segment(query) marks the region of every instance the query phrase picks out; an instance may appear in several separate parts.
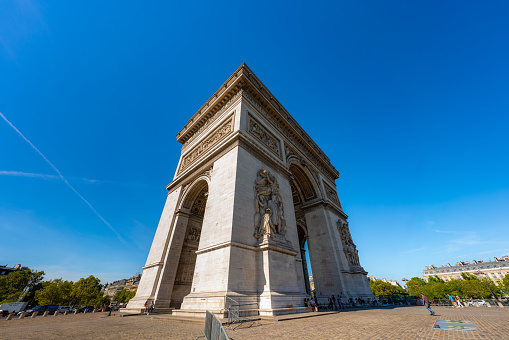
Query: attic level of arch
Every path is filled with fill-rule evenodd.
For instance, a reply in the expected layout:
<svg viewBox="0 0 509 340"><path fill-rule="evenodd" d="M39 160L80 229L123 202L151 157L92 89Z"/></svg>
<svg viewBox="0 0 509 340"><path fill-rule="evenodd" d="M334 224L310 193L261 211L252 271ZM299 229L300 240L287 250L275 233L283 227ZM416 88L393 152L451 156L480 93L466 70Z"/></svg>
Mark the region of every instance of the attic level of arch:
<svg viewBox="0 0 509 340"><path fill-rule="evenodd" d="M275 129L293 142L307 154L334 179L338 179L339 173L332 165L329 158L325 154L308 135L247 66L244 63L210 98L191 118L186 125L177 135L177 141L183 144L183 149L213 123L231 104L242 96L256 106L261 109Z"/></svg>

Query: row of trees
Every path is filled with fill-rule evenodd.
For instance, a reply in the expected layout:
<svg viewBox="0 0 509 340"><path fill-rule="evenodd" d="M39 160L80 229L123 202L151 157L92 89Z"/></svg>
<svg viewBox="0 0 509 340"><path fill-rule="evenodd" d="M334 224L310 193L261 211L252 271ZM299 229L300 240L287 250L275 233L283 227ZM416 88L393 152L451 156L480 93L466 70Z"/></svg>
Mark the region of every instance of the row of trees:
<svg viewBox="0 0 509 340"><path fill-rule="evenodd" d="M503 278L498 286L494 284L491 280L485 277L479 278L475 275L467 273L461 273L462 279L447 281L441 279L437 276L432 276L428 278L428 282L421 278L415 277L408 281L406 285L411 296L419 296L423 292L429 299L443 299L447 298L449 294L454 296L458 296L463 299L476 298L491 298L493 294L497 297L502 296L504 292L509 294L509 273Z"/></svg>
<svg viewBox="0 0 509 340"><path fill-rule="evenodd" d="M369 282L372 293L376 296L389 295L396 293L405 294L407 294L406 290L400 287L395 286L387 282L379 281L371 281Z"/></svg>
<svg viewBox="0 0 509 340"><path fill-rule="evenodd" d="M104 296L101 290L102 286L99 279L92 275L86 278L82 278L76 282L57 279L46 281L42 281L45 274L43 271L33 271L29 269L27 270L13 272L8 275L0 277L0 303L9 302L15 302L19 300L32 304L36 302L43 305L47 304L54 305L92 305L101 306L110 304L110 297ZM113 301L124 303L128 302L135 295L135 291L133 292L122 290L114 296Z"/></svg>

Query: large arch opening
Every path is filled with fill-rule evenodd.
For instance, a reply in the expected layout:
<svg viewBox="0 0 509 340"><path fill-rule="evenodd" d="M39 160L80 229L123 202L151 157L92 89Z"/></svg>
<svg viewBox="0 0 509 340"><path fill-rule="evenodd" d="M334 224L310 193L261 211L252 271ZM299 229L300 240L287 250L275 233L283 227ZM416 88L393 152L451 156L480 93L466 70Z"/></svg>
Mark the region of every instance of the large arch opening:
<svg viewBox="0 0 509 340"><path fill-rule="evenodd" d="M299 246L302 262L302 267L304 278L305 289L308 294L312 293L314 286L312 275L311 261L310 260L308 228L305 218L305 203L317 198L317 191L312 181L303 169L299 166L295 164L291 164L290 169L292 176L290 183L297 222L297 227L299 242Z"/></svg>
<svg viewBox="0 0 509 340"><path fill-rule="evenodd" d="M208 194L208 183L204 180L195 184L191 190L186 196L182 204L181 211L188 214L188 219L184 238L176 272L171 298L170 308L179 309L183 301L184 297L188 295L191 291L197 255L196 254L199 244L205 210Z"/></svg>

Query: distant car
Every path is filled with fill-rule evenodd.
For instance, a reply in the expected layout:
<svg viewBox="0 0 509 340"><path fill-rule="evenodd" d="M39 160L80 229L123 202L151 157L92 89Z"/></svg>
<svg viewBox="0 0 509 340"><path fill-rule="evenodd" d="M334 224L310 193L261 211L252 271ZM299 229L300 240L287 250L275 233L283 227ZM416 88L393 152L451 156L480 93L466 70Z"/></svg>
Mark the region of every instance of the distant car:
<svg viewBox="0 0 509 340"><path fill-rule="evenodd" d="M37 306L32 308L25 311L26 313L26 315L32 315L32 313L43 314L45 311L54 312L58 310L58 305L39 305ZM21 314L21 311L20 313L17 314Z"/></svg>
<svg viewBox="0 0 509 340"><path fill-rule="evenodd" d="M76 312L77 309L77 313L81 313L84 312L85 308L86 307L74 307L76 308L72 308L71 311L72 313Z"/></svg>
<svg viewBox="0 0 509 340"><path fill-rule="evenodd" d="M5 317L9 315L9 311L7 310L0 310L0 315L1 317Z"/></svg>
<svg viewBox="0 0 509 340"><path fill-rule="evenodd" d="M71 309L71 307L69 306L60 306L58 309L60 313L64 313L64 312L72 310Z"/></svg>

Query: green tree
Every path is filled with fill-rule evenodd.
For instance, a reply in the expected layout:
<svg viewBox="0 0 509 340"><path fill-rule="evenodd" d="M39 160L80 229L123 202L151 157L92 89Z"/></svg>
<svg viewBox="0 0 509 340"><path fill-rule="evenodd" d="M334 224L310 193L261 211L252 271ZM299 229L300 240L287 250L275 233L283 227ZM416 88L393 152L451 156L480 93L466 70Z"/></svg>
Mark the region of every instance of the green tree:
<svg viewBox="0 0 509 340"><path fill-rule="evenodd" d="M370 287L373 294L373 295L378 296L385 295L389 295L393 293L403 293L407 294L405 290L399 287L393 285L387 282L379 281L370 281Z"/></svg>
<svg viewBox="0 0 509 340"><path fill-rule="evenodd" d="M56 280L47 281L42 283L42 288L36 292L36 298L39 304L47 304L66 305L70 305L74 301L73 290L73 281L64 281L61 279L54 279Z"/></svg>
<svg viewBox="0 0 509 340"><path fill-rule="evenodd" d="M98 306L106 306L110 304L111 302L110 297L106 295L103 296L100 297L99 296L95 302L95 305Z"/></svg>
<svg viewBox="0 0 509 340"><path fill-rule="evenodd" d="M114 301L122 303L127 303L130 299L134 297L136 293L136 289L135 291L128 291L124 289L123 290L115 294L114 298L113 296L113 301Z"/></svg>
<svg viewBox="0 0 509 340"><path fill-rule="evenodd" d="M101 290L102 286L99 279L91 275L86 278L82 278L73 284L72 294L74 298L74 304L87 305L93 305L98 299L102 297Z"/></svg>
<svg viewBox="0 0 509 340"><path fill-rule="evenodd" d="M28 270L15 271L5 276L0 277L0 303L7 302L16 302L21 297L23 301L30 301L29 298L33 295L33 291L41 287L37 284L42 280L45 271L34 271L27 269Z"/></svg>
<svg viewBox="0 0 509 340"><path fill-rule="evenodd" d="M427 282L423 279L418 277L414 277L406 283L406 285L411 296L420 296L422 292L424 292Z"/></svg>
<svg viewBox="0 0 509 340"><path fill-rule="evenodd" d="M505 275L505 276L501 281L501 285L504 290L505 293L508 294L509 294L509 273Z"/></svg>

